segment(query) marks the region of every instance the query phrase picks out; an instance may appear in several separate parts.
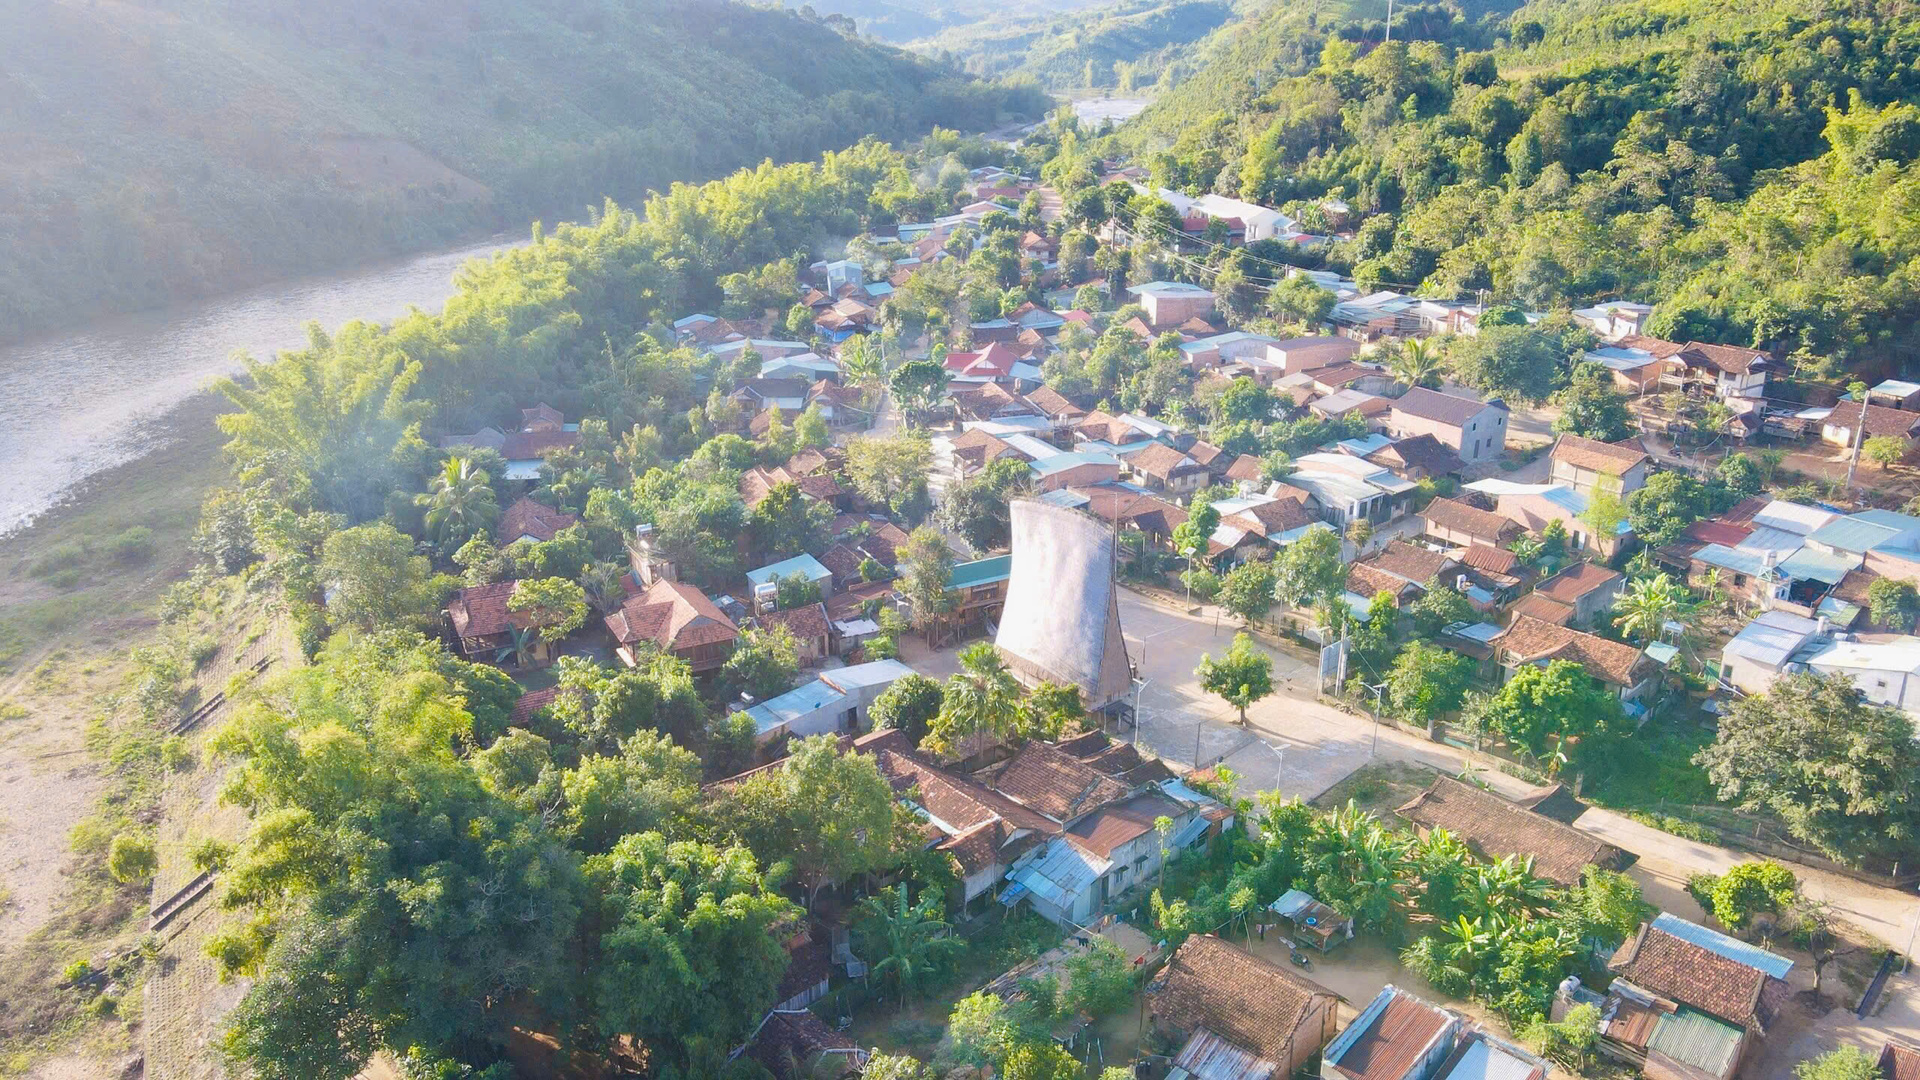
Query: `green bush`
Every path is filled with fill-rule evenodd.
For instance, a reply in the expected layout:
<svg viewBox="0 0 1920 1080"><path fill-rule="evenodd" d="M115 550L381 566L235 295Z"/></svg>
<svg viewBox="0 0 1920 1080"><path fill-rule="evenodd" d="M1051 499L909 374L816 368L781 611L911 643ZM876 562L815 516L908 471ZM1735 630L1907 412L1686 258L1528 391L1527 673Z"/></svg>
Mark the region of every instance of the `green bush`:
<svg viewBox="0 0 1920 1080"><path fill-rule="evenodd" d="M1777 914L1791 905L1798 894L1798 878L1788 869L1775 861L1745 861L1731 868L1714 882L1711 891L1712 913L1722 924L1733 930L1743 929L1759 914Z"/></svg>
<svg viewBox="0 0 1920 1080"><path fill-rule="evenodd" d="M108 850L107 867L111 877L124 884L134 884L149 881L157 869L157 855L152 837L146 833L122 832L114 837Z"/></svg>
<svg viewBox="0 0 1920 1080"><path fill-rule="evenodd" d="M105 553L113 561L129 565L147 562L152 557L154 550L154 535L152 530L145 526L133 526L106 541Z"/></svg>
<svg viewBox="0 0 1920 1080"><path fill-rule="evenodd" d="M50 548L34 562L31 572L36 577L47 578L61 571L77 569L87 558L88 552L84 545L74 542L66 542Z"/></svg>
<svg viewBox="0 0 1920 1080"><path fill-rule="evenodd" d="M86 980L94 973L89 961L85 959L79 959L74 961L63 970L62 977L63 982L70 985L76 985Z"/></svg>

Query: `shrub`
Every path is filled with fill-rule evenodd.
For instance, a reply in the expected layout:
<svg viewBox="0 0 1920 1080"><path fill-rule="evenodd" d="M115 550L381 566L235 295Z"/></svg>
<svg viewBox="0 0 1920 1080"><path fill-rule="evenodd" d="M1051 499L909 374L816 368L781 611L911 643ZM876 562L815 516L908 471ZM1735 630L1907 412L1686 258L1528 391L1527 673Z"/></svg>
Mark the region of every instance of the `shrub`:
<svg viewBox="0 0 1920 1080"><path fill-rule="evenodd" d="M1792 904L1799 890L1795 874L1779 863L1768 860L1743 862L1731 868L1714 882L1711 893L1713 915L1724 925L1735 930L1743 929L1755 916L1765 913L1776 914Z"/></svg>
<svg viewBox="0 0 1920 1080"><path fill-rule="evenodd" d="M133 526L106 541L105 554L114 561L124 564L144 563L152 557L154 548L154 535L151 529L145 526Z"/></svg>
<svg viewBox="0 0 1920 1080"><path fill-rule="evenodd" d="M34 576L44 578L64 570L76 569L87 557L87 549L79 543L68 542L51 547L35 561L31 571Z"/></svg>
<svg viewBox="0 0 1920 1080"><path fill-rule="evenodd" d="M160 747L160 756L163 767L170 771L183 771L192 767L196 757L186 739L175 734L164 739Z"/></svg>
<svg viewBox="0 0 1920 1080"><path fill-rule="evenodd" d="M85 959L79 959L74 961L63 970L62 977L62 982L71 985L76 985L86 980L92 976L93 970L89 961Z"/></svg>
<svg viewBox="0 0 1920 1080"><path fill-rule="evenodd" d="M152 838L144 833L122 832L114 837L109 848L107 863L108 872L115 880L124 884L142 883L150 880L157 869L157 856Z"/></svg>

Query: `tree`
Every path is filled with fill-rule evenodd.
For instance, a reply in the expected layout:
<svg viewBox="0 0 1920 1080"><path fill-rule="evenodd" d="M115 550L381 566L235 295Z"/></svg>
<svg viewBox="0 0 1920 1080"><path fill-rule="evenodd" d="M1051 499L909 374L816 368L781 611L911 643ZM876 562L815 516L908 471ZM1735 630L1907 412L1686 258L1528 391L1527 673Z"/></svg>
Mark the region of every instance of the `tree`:
<svg viewBox="0 0 1920 1080"><path fill-rule="evenodd" d="M1886 626L1902 632L1911 627L1915 619L1920 616L1920 595L1913 582L1882 577L1870 582L1867 593L1872 621L1877 625Z"/></svg>
<svg viewBox="0 0 1920 1080"><path fill-rule="evenodd" d="M335 627L367 632L388 627L426 627L432 620L444 590L432 574L429 559L413 554L413 540L381 521L340 531L326 538L318 571L319 579L328 589L327 616Z"/></svg>
<svg viewBox="0 0 1920 1080"><path fill-rule="evenodd" d="M952 609L955 600L949 589L953 564L953 553L946 540L936 529L924 526L914 530L897 553L901 592L908 600L915 623L929 629L937 618Z"/></svg>
<svg viewBox="0 0 1920 1080"><path fill-rule="evenodd" d="M822 602L822 587L799 570L775 580L775 605L777 610L786 610Z"/></svg>
<svg viewBox="0 0 1920 1080"><path fill-rule="evenodd" d="M1644 486L1632 494L1629 500L1629 518L1634 531L1647 546L1656 548L1673 542L1690 525L1706 516L1709 509L1707 494L1702 484L1683 472L1664 471L1652 474Z"/></svg>
<svg viewBox="0 0 1920 1080"><path fill-rule="evenodd" d="M1743 498L1757 494L1763 487L1761 470L1745 452L1736 452L1723 459L1716 468L1715 474L1731 495L1736 498Z"/></svg>
<svg viewBox="0 0 1920 1080"><path fill-rule="evenodd" d="M825 548L834 509L827 503L804 497L795 483L783 482L773 486L748 516L748 530L756 556L770 563Z"/></svg>
<svg viewBox="0 0 1920 1080"><path fill-rule="evenodd" d="M963 536L975 549L985 551L1005 547L1010 539L1010 499L1030 487L1032 473L1026 461L1001 459L992 462L974 476L950 485L945 492L939 510L939 520L944 527Z"/></svg>
<svg viewBox="0 0 1920 1080"><path fill-rule="evenodd" d="M1068 1000L1074 1010L1097 1018L1116 1012L1132 1003L1134 995L1133 966L1125 951L1108 939L1095 935L1089 948L1070 957L1065 965L1068 978Z"/></svg>
<svg viewBox="0 0 1920 1080"><path fill-rule="evenodd" d="M1597 541L1617 537L1620 523L1629 519L1628 504L1615 492L1597 488L1589 494L1587 507L1579 516L1579 520L1587 526ZM1556 521L1549 524L1560 524Z"/></svg>
<svg viewBox="0 0 1920 1080"><path fill-rule="evenodd" d="M561 774L559 786L565 803L557 829L573 849L589 855L609 852L625 836L643 832L687 833L700 800L701 760L660 733L642 730L628 737L615 756L592 755L583 757L578 765Z"/></svg>
<svg viewBox="0 0 1920 1080"><path fill-rule="evenodd" d="M935 1074L927 1065L910 1056L879 1053L871 1056L861 1074L863 1080L936 1080Z"/></svg>
<svg viewBox="0 0 1920 1080"><path fill-rule="evenodd" d="M1345 588L1346 568L1343 562L1340 537L1330 529L1313 528L1281 551L1274 561L1274 596L1280 603L1296 609L1311 607L1323 600L1340 597Z"/></svg>
<svg viewBox="0 0 1920 1080"><path fill-rule="evenodd" d="M856 438L847 444L847 475L855 491L871 504L886 507L892 515L916 521L924 516L928 506L927 479L932 467L931 443L924 433L910 430L897 435Z"/></svg>
<svg viewBox="0 0 1920 1080"><path fill-rule="evenodd" d="M898 679L877 697L869 713L874 730L892 729L901 731L913 745L917 745L925 738L935 717L939 714L945 696L940 683L916 673Z"/></svg>
<svg viewBox="0 0 1920 1080"><path fill-rule="evenodd" d="M1277 317L1306 324L1310 329L1324 322L1339 298L1305 275L1290 275L1276 284L1269 294L1269 305Z"/></svg>
<svg viewBox="0 0 1920 1080"><path fill-rule="evenodd" d="M1555 374L1565 366L1567 354L1560 334L1544 326L1488 326L1483 318L1480 333L1456 340L1452 356L1454 371L1464 382L1487 395L1531 402L1545 400L1551 391Z"/></svg>
<svg viewBox="0 0 1920 1080"><path fill-rule="evenodd" d="M157 869L157 856L152 836L146 832L129 832L115 834L109 847L107 866L110 875L118 882L125 884L140 884L150 881Z"/></svg>
<svg viewBox="0 0 1920 1080"><path fill-rule="evenodd" d="M1908 449L1908 440L1893 436L1871 436L1866 439L1862 447L1862 454L1866 459L1884 470L1889 469L1903 459Z"/></svg>
<svg viewBox="0 0 1920 1080"><path fill-rule="evenodd" d="M1006 1002L998 995L982 990L958 1000L950 1012L947 1033L951 1056L958 1062L978 1067L997 1062L1004 1057L1008 1039L1013 1033Z"/></svg>
<svg viewBox="0 0 1920 1080"><path fill-rule="evenodd" d="M1018 731L1020 687L993 644L978 641L959 652L961 670L947 679L940 708L922 745L934 753L946 756L966 756L976 750L971 741L980 737L989 744L1011 740Z"/></svg>
<svg viewBox="0 0 1920 1080"><path fill-rule="evenodd" d="M723 698L732 699L745 695L759 701L765 701L784 693L791 687L798 669L797 646L785 626L768 629L749 629L741 634L732 653L719 670L717 681Z"/></svg>
<svg viewBox="0 0 1920 1080"><path fill-rule="evenodd" d="M1067 1049L1049 1042L1023 1042L1009 1049L999 1074L1008 1080L1085 1080L1085 1072L1080 1062Z"/></svg>
<svg viewBox="0 0 1920 1080"><path fill-rule="evenodd" d="M1251 637L1244 633L1237 633L1225 655L1218 661L1204 653L1195 673L1202 689L1219 696L1237 709L1239 722L1243 727L1247 724L1246 710L1253 703L1271 694L1273 690L1271 657L1257 646Z"/></svg>
<svg viewBox="0 0 1920 1080"><path fill-rule="evenodd" d="M470 458L450 457L445 463L443 471L432 479L429 493L417 495L414 502L426 510L424 519L427 529L438 541L442 552L455 549L477 534L492 528L500 513L488 473L474 466Z"/></svg>
<svg viewBox="0 0 1920 1080"><path fill-rule="evenodd" d="M1619 703L1577 663L1556 659L1543 666L1522 664L1489 703L1485 716L1487 724L1515 747L1536 760L1546 760L1573 748L1569 744L1604 734L1620 715Z"/></svg>
<svg viewBox="0 0 1920 1080"><path fill-rule="evenodd" d="M1242 619L1243 623L1251 623L1265 614L1273 606L1275 577L1272 563L1262 559L1253 559L1232 568L1221 582L1219 599L1222 607Z"/></svg>
<svg viewBox="0 0 1920 1080"><path fill-rule="evenodd" d="M1634 427L1625 397L1613 388L1611 372L1600 364L1584 361L1575 366L1568 385L1554 395L1554 402L1561 410L1552 425L1554 431L1606 442L1613 442L1629 437Z"/></svg>
<svg viewBox="0 0 1920 1080"><path fill-rule="evenodd" d="M1204 561L1208 553L1208 544L1220 521L1220 513L1209 501L1196 505L1190 511L1187 520L1176 526L1171 535L1174 550L1191 561L1196 559Z"/></svg>
<svg viewBox="0 0 1920 1080"><path fill-rule="evenodd" d="M1412 642L1399 652L1387 674L1387 698L1394 713L1412 723L1426 725L1445 713L1459 708L1474 666L1469 658L1441 647L1421 642Z"/></svg>
<svg viewBox="0 0 1920 1080"><path fill-rule="evenodd" d="M944 396L950 376L944 365L929 359L907 361L895 369L889 380L889 386L900 407L910 415L929 408Z"/></svg>
<svg viewBox="0 0 1920 1080"><path fill-rule="evenodd" d="M1446 626L1456 623L1476 621L1478 615L1466 597L1436 578L1426 583L1423 593L1408 606L1407 610L1413 621L1416 634L1429 638L1437 636Z"/></svg>
<svg viewBox="0 0 1920 1080"><path fill-rule="evenodd" d="M550 644L562 640L584 626L588 611L585 590L577 583L560 578L533 578L518 581L505 604L509 612L523 617L541 641Z"/></svg>
<svg viewBox="0 0 1920 1080"><path fill-rule="evenodd" d="M1716 741L1693 756L1717 787L1720 798L1745 810L1764 810L1782 819L1793 835L1841 861L1910 847L1920 813L1911 791L1920 758L1911 719L1901 712L1862 701L1856 684L1844 674L1825 676L1805 672L1781 677L1764 693L1736 699L1721 720Z"/></svg>
<svg viewBox="0 0 1920 1080"><path fill-rule="evenodd" d="M1646 645L1660 639L1668 623L1684 616L1693 606L1685 589L1662 572L1653 576L1632 580L1625 591L1616 598L1614 609L1617 613L1613 623L1624 633Z"/></svg>
<svg viewBox="0 0 1920 1080"><path fill-rule="evenodd" d="M1438 348L1426 339L1415 338L1406 341L1387 357L1387 369L1396 381L1410 388L1415 387L1438 388L1445 366L1445 360Z"/></svg>
<svg viewBox="0 0 1920 1080"><path fill-rule="evenodd" d="M1236 378L1218 395L1213 407L1213 418L1216 425L1252 424L1269 422L1274 418L1272 394L1252 378L1241 376Z"/></svg>
<svg viewBox="0 0 1920 1080"><path fill-rule="evenodd" d="M1846 1044L1814 1059L1798 1063L1794 1068L1795 1080L1879 1080L1881 1072L1876 1058L1857 1046Z"/></svg>
<svg viewBox="0 0 1920 1080"><path fill-rule="evenodd" d="M857 875L879 871L893 863L894 792L870 755L842 753L837 739L830 734L800 739L778 767L759 772L738 783L731 796L736 820L732 830L765 861L788 860L811 897L824 887L836 886Z"/></svg>
<svg viewBox="0 0 1920 1080"><path fill-rule="evenodd" d="M941 899L931 892L923 893L919 901L910 904L908 886L904 882L862 899L853 916L860 954L870 964L870 973L884 986L895 990L902 1006L966 946L963 940L951 934L952 926L945 920Z"/></svg>
<svg viewBox="0 0 1920 1080"><path fill-rule="evenodd" d="M1710 892L1712 914L1724 925L1737 932L1743 929L1759 914L1779 914L1792 906L1798 894L1798 882L1791 870L1772 860L1740 862L1716 878Z"/></svg>
<svg viewBox="0 0 1920 1080"><path fill-rule="evenodd" d="M1053 741L1080 730L1085 721L1086 715L1079 687L1072 685L1062 685L1043 680L1030 690L1020 707L1020 729L1025 737Z"/></svg>
<svg viewBox="0 0 1920 1080"><path fill-rule="evenodd" d="M776 988L789 959L773 928L796 913L796 908L769 885L752 853L742 846L723 848L690 841L673 842L651 831L624 837L609 854L588 860L585 874L603 902L588 931L595 954L589 983L601 1033L608 1037L630 1036L667 1061L686 1064L703 1044L724 1048L741 1043L775 1000Z"/></svg>

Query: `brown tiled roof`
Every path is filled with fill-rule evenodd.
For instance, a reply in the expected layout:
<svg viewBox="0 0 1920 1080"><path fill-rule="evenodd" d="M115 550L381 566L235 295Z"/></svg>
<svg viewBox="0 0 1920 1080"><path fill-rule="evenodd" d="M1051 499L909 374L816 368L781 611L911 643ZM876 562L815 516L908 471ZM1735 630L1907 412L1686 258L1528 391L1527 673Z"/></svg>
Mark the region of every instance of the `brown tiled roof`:
<svg viewBox="0 0 1920 1080"><path fill-rule="evenodd" d="M1145 760L1134 745L1125 743L1113 743L1085 753L1075 750L1066 742L1055 744L1064 751L1084 761L1097 770L1109 776L1121 777L1141 765Z"/></svg>
<svg viewBox="0 0 1920 1080"><path fill-rule="evenodd" d="M1620 446L1571 434L1561 434L1550 453L1553 460L1565 462L1578 468L1619 477L1649 458L1642 448Z"/></svg>
<svg viewBox="0 0 1920 1080"><path fill-rule="evenodd" d="M797 946L789 945L789 964L777 987L776 1001L784 1002L828 979L831 973L831 944L823 934L809 932L805 942Z"/></svg>
<svg viewBox="0 0 1920 1080"><path fill-rule="evenodd" d="M522 409L522 428L528 430L542 430L561 427L564 423L564 414L543 401L533 407Z"/></svg>
<svg viewBox="0 0 1920 1080"><path fill-rule="evenodd" d="M829 636L829 621L824 603L817 602L794 608L755 615L756 621L762 628L785 627L797 642L804 642Z"/></svg>
<svg viewBox="0 0 1920 1080"><path fill-rule="evenodd" d="M559 531L577 524L577 516L550 507L523 496L510 505L501 518L495 534L503 543L509 543L529 535L541 542L552 541Z"/></svg>
<svg viewBox="0 0 1920 1080"><path fill-rule="evenodd" d="M812 383L807 392L807 400L810 405L822 401L837 408L850 408L862 411L866 406L864 394L858 387L841 385L823 379Z"/></svg>
<svg viewBox="0 0 1920 1080"><path fill-rule="evenodd" d="M822 565L832 573L837 584L853 581L859 578L859 568L865 556L844 544L835 543L818 557Z"/></svg>
<svg viewBox="0 0 1920 1080"><path fill-rule="evenodd" d="M1397 604L1408 589L1419 586L1400 577L1363 563L1349 564L1345 585L1346 590L1359 596L1371 599L1382 591L1392 596Z"/></svg>
<svg viewBox="0 0 1920 1080"><path fill-rule="evenodd" d="M506 433L501 450L502 456L509 461L534 459L541 457L549 450L571 447L579 442L579 432L560 430L545 431L519 431Z"/></svg>
<svg viewBox="0 0 1920 1080"><path fill-rule="evenodd" d="M629 646L650 641L669 651L734 640L739 630L702 591L688 584L661 580L639 595L628 597L620 609L604 618L609 630L620 644Z"/></svg>
<svg viewBox="0 0 1920 1080"><path fill-rule="evenodd" d="M1878 1067L1882 1080L1920 1080L1920 1047L1889 1039L1884 1045L1878 1059Z"/></svg>
<svg viewBox="0 0 1920 1080"><path fill-rule="evenodd" d="M1501 515L1475 507L1455 499L1435 497L1419 515L1432 524L1451 531L1464 533L1497 546L1524 531L1518 524Z"/></svg>
<svg viewBox="0 0 1920 1080"><path fill-rule="evenodd" d="M1443 572L1453 560L1447 553L1435 551L1399 540L1393 540L1379 553L1366 560L1362 564L1413 583L1423 585Z"/></svg>
<svg viewBox="0 0 1920 1080"><path fill-rule="evenodd" d="M902 528L891 522L877 522L867 538L860 547L878 561L890 568L894 568L898 563L897 549L908 542L909 536Z"/></svg>
<svg viewBox="0 0 1920 1080"><path fill-rule="evenodd" d="M1192 473L1201 467L1187 455L1165 444L1156 442L1126 456L1125 461L1134 472L1168 481L1177 475Z"/></svg>
<svg viewBox="0 0 1920 1080"><path fill-rule="evenodd" d="M1084 510L1103 521L1113 522L1117 520L1131 523L1144 531L1158 535L1169 535L1173 529L1186 522L1189 516L1185 510L1159 497L1124 487L1099 485L1072 488L1076 494L1085 496L1089 501Z"/></svg>
<svg viewBox="0 0 1920 1080"><path fill-rule="evenodd" d="M1367 456L1366 460L1388 468L1420 469L1432 475L1445 475L1462 471L1466 466L1455 452L1428 433L1399 440Z"/></svg>
<svg viewBox="0 0 1920 1080"><path fill-rule="evenodd" d="M515 580L463 589L456 593L446 609L457 635L463 638L483 638L506 633L513 628L526 629L543 624L535 623L526 612L509 612L508 603L519 581Z"/></svg>
<svg viewBox="0 0 1920 1080"><path fill-rule="evenodd" d="M1396 992L1359 1037L1349 1044L1337 1063L1328 1063L1340 1076L1353 1080L1404 1080L1436 1037L1452 1019L1446 1012L1405 992Z"/></svg>
<svg viewBox="0 0 1920 1080"><path fill-rule="evenodd" d="M1263 462L1258 458L1249 454L1240 454L1225 473L1227 479L1237 481L1258 481L1263 473Z"/></svg>
<svg viewBox="0 0 1920 1080"><path fill-rule="evenodd" d="M1695 522L1687 527L1685 536L1702 544L1719 544L1729 547L1736 547L1752 535L1754 529L1749 525L1739 524L1716 518Z"/></svg>
<svg viewBox="0 0 1920 1080"><path fill-rule="evenodd" d="M1030 742L998 770L990 784L995 790L1056 821L1064 822L1096 808L1126 798L1129 792L1126 786L1052 746L1037 742Z"/></svg>
<svg viewBox="0 0 1920 1080"><path fill-rule="evenodd" d="M797 452L789 458L785 465L786 472L794 476L807 476L826 470L831 464L830 458L819 450L809 447Z"/></svg>
<svg viewBox="0 0 1920 1080"><path fill-rule="evenodd" d="M1608 966L1611 972L1639 987L1736 1025L1767 1024L1762 998L1770 977L1766 973L1644 923L1640 930L1617 951Z"/></svg>
<svg viewBox="0 0 1920 1080"><path fill-rule="evenodd" d="M1912 436L1916 425L1920 425L1920 413L1894 409L1875 405L1866 405L1866 436L1887 436L1907 438ZM1859 420L1861 406L1858 402L1843 400L1835 405L1823 424L1829 426L1851 429Z"/></svg>
<svg viewBox="0 0 1920 1080"><path fill-rule="evenodd" d="M509 726L524 727L531 723L537 713L551 705L559 693L557 685L525 692L517 700L510 713Z"/></svg>
<svg viewBox="0 0 1920 1080"><path fill-rule="evenodd" d="M1055 417L1084 415L1085 411L1050 386L1042 385L1026 395L1026 400L1045 415Z"/></svg>
<svg viewBox="0 0 1920 1080"><path fill-rule="evenodd" d="M1087 413L1076 426L1075 430L1085 438L1119 444L1127 442L1133 437L1134 429L1111 415L1101 410L1096 409Z"/></svg>
<svg viewBox="0 0 1920 1080"><path fill-rule="evenodd" d="M1475 542L1461 550L1457 558L1464 564L1483 571L1510 576L1519 576L1523 569L1518 558L1513 552L1481 543Z"/></svg>
<svg viewBox="0 0 1920 1080"><path fill-rule="evenodd" d="M1381 369L1350 363L1339 363L1326 367L1306 372L1316 386L1331 388L1329 392L1337 391L1365 378L1382 374Z"/></svg>
<svg viewBox="0 0 1920 1080"><path fill-rule="evenodd" d="M1004 821L1011 830L1050 835L1059 832L1058 824L1012 799L973 780L950 773L912 749L902 733L890 730L873 732L853 740L852 747L857 752L872 754L878 768L897 792L918 789L918 803L931 815L957 830L956 836L997 820ZM1011 857L1011 852L1001 851L1002 858ZM1003 835L998 841L1004 846L1007 841Z"/></svg>
<svg viewBox="0 0 1920 1080"><path fill-rule="evenodd" d="M1184 941L1150 989L1151 1008L1157 1023L1188 1034L1204 1028L1237 1047L1271 1061L1283 1062L1296 1039L1295 1031L1321 1001L1340 997L1325 987L1240 950L1211 935L1196 935ZM1317 1040L1319 1034L1308 1032L1301 1035Z"/></svg>
<svg viewBox="0 0 1920 1080"><path fill-rule="evenodd" d="M1562 603L1571 605L1595 591L1623 579L1622 575L1597 563L1582 561L1571 564L1539 584L1535 591Z"/></svg>
<svg viewBox="0 0 1920 1080"><path fill-rule="evenodd" d="M1766 352L1745 347L1689 341L1674 357L1690 366L1704 366L1730 374L1746 374L1756 366L1765 367L1770 363L1772 357Z"/></svg>
<svg viewBox="0 0 1920 1080"><path fill-rule="evenodd" d="M1524 616L1556 626L1566 626L1572 619L1575 610L1570 606L1535 592L1522 597L1510 607L1510 613L1516 616Z"/></svg>
<svg viewBox="0 0 1920 1080"><path fill-rule="evenodd" d="M1620 346L1641 350L1658 359L1665 359L1676 355L1685 349L1685 345L1646 335L1630 335L1619 340Z"/></svg>
<svg viewBox="0 0 1920 1080"><path fill-rule="evenodd" d="M810 1011L802 1009L789 1012L772 1012L755 1034L748 1054L779 1080L814 1080L823 1074L819 1059L823 1054L845 1066L831 1075L843 1075L857 1071L861 1064L858 1048L849 1038L833 1030Z"/></svg>
<svg viewBox="0 0 1920 1080"><path fill-rule="evenodd" d="M1224 450L1200 439L1187 449L1187 456L1204 466L1211 466L1225 454Z"/></svg>
<svg viewBox="0 0 1920 1080"><path fill-rule="evenodd" d="M1492 639L1503 649L1513 654L1521 663L1556 659L1569 660L1580 664L1597 679L1616 686L1630 686L1637 682L1638 670L1645 661L1642 651L1630 645L1605 639L1524 615L1517 615L1506 631Z"/></svg>
<svg viewBox="0 0 1920 1080"><path fill-rule="evenodd" d="M770 468L756 466L742 474L739 488L744 504L754 509L780 484L793 484L801 495L818 501L827 502L846 493L833 477L824 473L796 474L781 465Z"/></svg>
<svg viewBox="0 0 1920 1080"><path fill-rule="evenodd" d="M1262 537L1280 536L1290 531L1312 524L1316 519L1299 499L1288 497L1250 507L1231 515L1232 522Z"/></svg>
<svg viewBox="0 0 1920 1080"><path fill-rule="evenodd" d="M1393 408L1398 411L1454 427L1462 426L1487 407L1488 403L1419 387L1415 387L1393 402ZM1320 373L1316 372L1313 377L1319 382Z"/></svg>
<svg viewBox="0 0 1920 1080"><path fill-rule="evenodd" d="M980 467L1002 458L1026 459L1026 455L998 437L977 429L967 431L953 439L951 444L953 456Z"/></svg>
<svg viewBox="0 0 1920 1080"><path fill-rule="evenodd" d="M1872 583L1882 576L1877 572L1862 566L1851 569L1833 589L1832 595L1846 602L1861 606L1869 604L1868 590Z"/></svg>
<svg viewBox="0 0 1920 1080"><path fill-rule="evenodd" d="M1154 822L1158 817L1178 818L1184 812L1180 806L1160 794L1143 793L1116 805L1104 807L1083 817L1065 830L1065 834L1073 844L1102 858L1110 858L1115 850L1127 843L1154 830Z"/></svg>
<svg viewBox="0 0 1920 1080"><path fill-rule="evenodd" d="M1491 858L1532 857L1534 874L1563 886L1577 885L1587 864L1618 870L1625 853L1591 835L1515 804L1495 794L1450 777L1439 776L1428 789L1398 809L1400 816L1427 828L1445 828Z"/></svg>

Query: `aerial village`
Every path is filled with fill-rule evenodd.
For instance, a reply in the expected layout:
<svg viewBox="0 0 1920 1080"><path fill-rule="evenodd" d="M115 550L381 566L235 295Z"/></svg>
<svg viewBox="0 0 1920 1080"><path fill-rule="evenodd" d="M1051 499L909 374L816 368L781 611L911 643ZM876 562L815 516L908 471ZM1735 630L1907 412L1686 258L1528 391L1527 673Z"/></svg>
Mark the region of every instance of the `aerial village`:
<svg viewBox="0 0 1920 1080"><path fill-rule="evenodd" d="M524 400L513 423L433 435L448 470L423 497L429 528L474 467L511 495L451 560L465 569L435 631L462 657L513 678L512 730L582 739L629 677L662 702L692 693L709 715L696 805L717 821L777 819L796 862L772 936L786 959L749 1032L726 1047L782 1078L854 1075L911 1056L949 1077L1026 1076L1051 1054L1093 1073L1206 1080L1532 1080L1558 1074L1718 1080L1773 1077L1844 1039L1874 1043L1884 1076L1920 1076L1920 1053L1874 1029L1876 999L1910 927L1877 922L1871 897L1914 876L1873 849L1847 851L1842 808L1794 835L1731 809L1708 821L1679 811L1713 783L1730 790L1792 703L1860 710L1920 715L1920 525L1892 482L1920 423L1920 383L1811 386L1782 358L1738 344L1653 337L1647 305L1625 300L1557 314L1428 299L1276 262L1236 281L1221 257L1271 240L1308 252L1347 225L1337 200L1314 207L1318 235L1276 208L1148 188L1141 170L1110 166L1089 202L1000 166L973 169L951 214L855 237L840 256L797 267L793 295L682 315L657 332L723 370L703 410L714 437L678 467L737 487L737 512L623 517L589 463L636 452L599 418ZM1547 325L1576 349L1517 361L1561 366L1566 389L1528 403L1481 391L1507 343ZM885 781L879 817L846 788L803 820L795 794L838 775L836 761ZM1005 299L939 298L941 279L988 261ZM609 571L583 556L589 529L614 527L621 552ZM1129 284L1144 244L1167 274ZM1792 740L1826 738L1804 715Z"/></svg>

